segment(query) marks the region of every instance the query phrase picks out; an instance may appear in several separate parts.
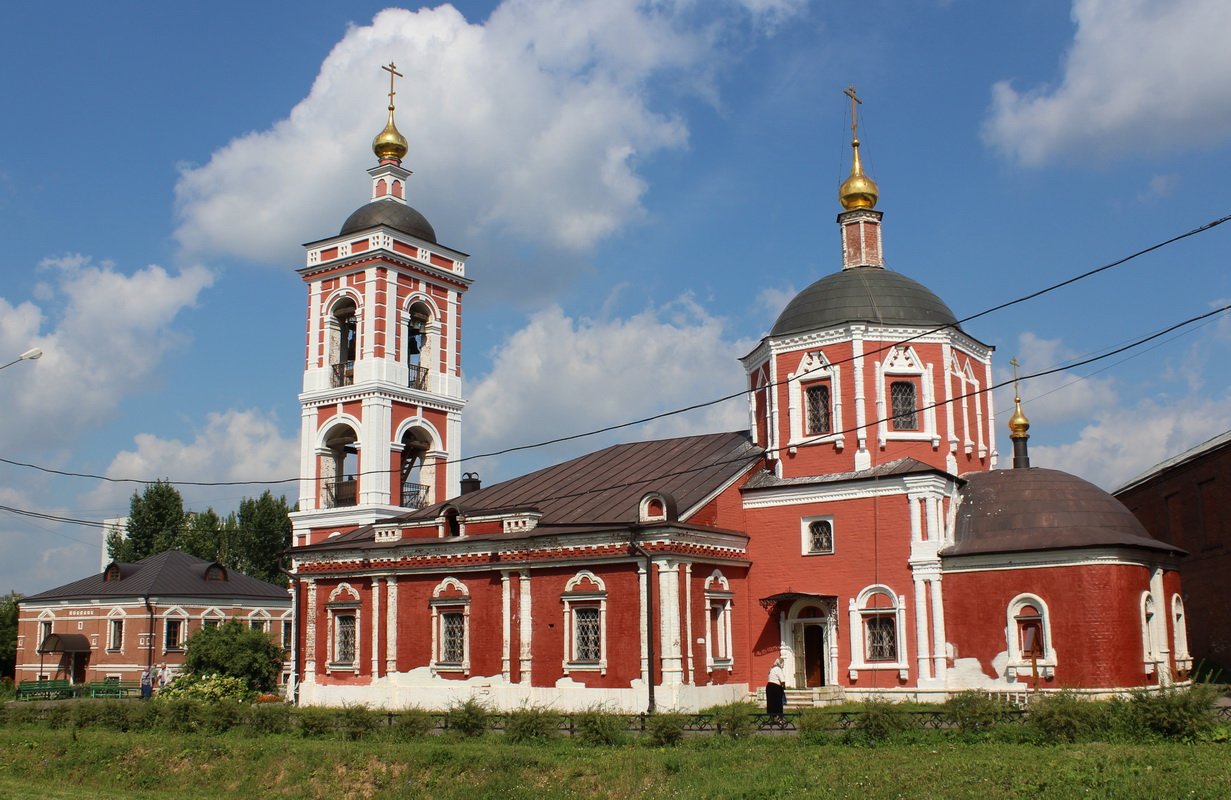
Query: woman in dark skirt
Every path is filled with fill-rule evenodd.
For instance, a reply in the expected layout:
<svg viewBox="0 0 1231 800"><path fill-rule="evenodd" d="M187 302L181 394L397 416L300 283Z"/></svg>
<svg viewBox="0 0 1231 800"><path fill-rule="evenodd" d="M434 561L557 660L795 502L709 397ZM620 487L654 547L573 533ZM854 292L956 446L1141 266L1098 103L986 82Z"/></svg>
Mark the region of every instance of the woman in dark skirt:
<svg viewBox="0 0 1231 800"><path fill-rule="evenodd" d="M770 717L776 719L781 719L784 712L785 688L785 674L783 668L783 662L782 658L777 658L774 663L769 673L766 689L767 712Z"/></svg>

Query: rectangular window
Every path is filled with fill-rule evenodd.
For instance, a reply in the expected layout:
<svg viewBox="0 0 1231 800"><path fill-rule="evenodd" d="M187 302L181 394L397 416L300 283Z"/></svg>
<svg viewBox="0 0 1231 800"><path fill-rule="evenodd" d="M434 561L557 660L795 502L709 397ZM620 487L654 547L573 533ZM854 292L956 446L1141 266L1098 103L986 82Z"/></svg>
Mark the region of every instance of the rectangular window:
<svg viewBox="0 0 1231 800"><path fill-rule="evenodd" d="M893 430L918 430L916 387L914 383L909 381L896 381L891 384L890 393L892 412L891 426Z"/></svg>
<svg viewBox="0 0 1231 800"><path fill-rule="evenodd" d="M168 651L173 650L177 650L182 648L182 621L178 619L167 619L165 623L164 650Z"/></svg>
<svg viewBox="0 0 1231 800"><path fill-rule="evenodd" d="M728 601L712 601L709 607L709 627L708 634L711 656L714 661L729 661L731 657L727 647L729 628Z"/></svg>
<svg viewBox="0 0 1231 800"><path fill-rule="evenodd" d="M591 662L595 663L601 661L601 646L600 615L598 607L587 606L573 608L574 632L574 662Z"/></svg>
<svg viewBox="0 0 1231 800"><path fill-rule="evenodd" d="M203 629L212 629L218 627L219 623L219 619L210 617L203 620Z"/></svg>
<svg viewBox="0 0 1231 800"><path fill-rule="evenodd" d="M866 661L897 661L896 630L896 623L895 616L891 614L867 615L864 620L865 627Z"/></svg>
<svg viewBox="0 0 1231 800"><path fill-rule="evenodd" d="M463 612L445 612L440 615L441 635L441 645L440 662L448 664L460 664L464 661L465 649L465 621Z"/></svg>
<svg viewBox="0 0 1231 800"><path fill-rule="evenodd" d="M40 643L53 633L53 622L45 621L40 623Z"/></svg>
<svg viewBox="0 0 1231 800"><path fill-rule="evenodd" d="M282 623L282 646L285 651L290 651L292 646L292 626L290 620L286 620L284 619Z"/></svg>
<svg viewBox="0 0 1231 800"><path fill-rule="evenodd" d="M813 554L827 554L833 552L833 529L832 522L828 520L815 520L808 524L808 547L807 552Z"/></svg>
<svg viewBox="0 0 1231 800"><path fill-rule="evenodd" d="M831 398L829 385L822 383L807 386L805 392L807 415L807 435L819 435L832 433Z"/></svg>
<svg viewBox="0 0 1231 800"><path fill-rule="evenodd" d="M250 630L266 631L268 623L267 620L260 618L252 618L249 620Z"/></svg>
<svg viewBox="0 0 1231 800"><path fill-rule="evenodd" d="M338 614L335 618L335 651L334 662L341 664L353 664L356 660L356 619L354 614Z"/></svg>
<svg viewBox="0 0 1231 800"><path fill-rule="evenodd" d="M123 642L123 628L124 624L122 619L112 619L110 623L108 649L115 651L121 649Z"/></svg>

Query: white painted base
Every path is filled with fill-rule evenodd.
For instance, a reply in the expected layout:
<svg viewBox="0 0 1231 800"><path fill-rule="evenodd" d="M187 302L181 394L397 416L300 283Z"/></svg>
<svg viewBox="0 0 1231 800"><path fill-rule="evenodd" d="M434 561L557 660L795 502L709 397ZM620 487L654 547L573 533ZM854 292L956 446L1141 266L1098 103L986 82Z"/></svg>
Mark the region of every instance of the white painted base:
<svg viewBox="0 0 1231 800"><path fill-rule="evenodd" d="M612 712L634 714L647 710L648 698L645 684L637 679L627 688L591 688L566 678L561 680L553 687L538 687L506 682L502 676L478 676L463 680L443 679L424 666L405 673L398 673L379 678L367 685L328 685L312 682L300 684L299 704L327 706L358 705L387 709L416 708L444 710L472 699L482 702L494 711L506 711L524 708L549 708L561 711L580 711L598 708ZM750 690L746 683L708 686L655 686L655 701L657 710L698 711L707 707L745 700Z"/></svg>

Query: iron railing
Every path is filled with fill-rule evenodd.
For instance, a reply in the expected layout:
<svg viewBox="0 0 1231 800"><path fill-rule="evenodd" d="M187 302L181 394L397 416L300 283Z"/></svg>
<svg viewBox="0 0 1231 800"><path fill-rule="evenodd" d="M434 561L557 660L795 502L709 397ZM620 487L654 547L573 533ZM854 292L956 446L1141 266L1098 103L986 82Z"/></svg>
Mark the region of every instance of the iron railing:
<svg viewBox="0 0 1231 800"><path fill-rule="evenodd" d="M402 483L401 498L401 506L405 508L418 509L426 507L428 503L428 486L423 484L408 482Z"/></svg>
<svg viewBox="0 0 1231 800"><path fill-rule="evenodd" d="M324 489L324 507L330 508L354 506L357 502L357 480L352 479L348 480L340 480L333 484L325 484Z"/></svg>
<svg viewBox="0 0 1231 800"><path fill-rule="evenodd" d="M331 364L332 373L331 378L331 387L335 388L353 385L354 381L354 360Z"/></svg>
<svg viewBox="0 0 1231 800"><path fill-rule="evenodd" d="M410 365L409 370L409 387L415 389L427 392L429 383L429 370L425 367L414 365Z"/></svg>

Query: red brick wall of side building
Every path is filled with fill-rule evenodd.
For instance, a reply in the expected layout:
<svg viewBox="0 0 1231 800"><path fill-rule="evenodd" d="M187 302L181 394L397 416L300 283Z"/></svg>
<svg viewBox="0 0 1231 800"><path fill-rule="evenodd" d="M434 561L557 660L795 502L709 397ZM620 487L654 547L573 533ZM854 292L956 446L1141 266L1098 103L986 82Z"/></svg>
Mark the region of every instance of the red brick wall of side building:
<svg viewBox="0 0 1231 800"><path fill-rule="evenodd" d="M1091 564L1079 566L946 573L943 582L946 631L955 659L976 658L985 675L998 678L994 663L1003 663L1008 651L1007 635L1016 635L1016 624L1009 626L1008 607L1021 594L1031 594L1044 602L1051 630L1051 644L1056 660L1053 679L1039 681L1044 688L1099 688L1155 685L1155 678L1147 675L1144 666L1141 605L1142 594L1150 589L1151 566L1123 564ZM1174 588L1178 583L1174 572L1165 575L1164 586ZM1027 668L1017 679L1025 685L1033 685ZM1167 639L1172 642L1175 632L1167 626Z"/></svg>
<svg viewBox="0 0 1231 800"><path fill-rule="evenodd" d="M692 636L685 638L691 681L697 686L746 682L750 680L750 663L747 632L748 598L745 584L746 566L733 564L696 563L692 565L690 586L692 615ZM726 600L724 592L730 591L729 607L731 642L729 661L723 662L717 643L710 642L719 632L714 630L714 623L710 611L711 603L722 605ZM713 664L707 662L707 652L717 659ZM715 573L726 579L726 591Z"/></svg>
<svg viewBox="0 0 1231 800"><path fill-rule="evenodd" d="M1116 494L1153 536L1187 550L1189 555L1180 561L1179 569L1183 584L1183 595L1188 624L1190 652L1195 657L1231 667L1231 581L1226 580L1231 571L1231 476L1231 445L1224 445L1164 471L1138 485Z"/></svg>
<svg viewBox="0 0 1231 800"><path fill-rule="evenodd" d="M780 633L778 615L760 607L757 599L783 592L801 592L836 597L839 634L838 671L827 682L851 685L847 668L852 659L847 603L873 584L886 586L898 597L905 596L906 622L899 634L908 654L908 680L900 683L896 672L864 671L857 685L886 688L916 681L913 614L914 590L908 563L911 537L908 502L904 494L877 498L858 498L831 502L748 509L749 554L747 620L754 679L762 680L779 653ZM824 555L804 554L801 520L815 516L833 517L833 554Z"/></svg>

